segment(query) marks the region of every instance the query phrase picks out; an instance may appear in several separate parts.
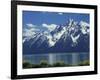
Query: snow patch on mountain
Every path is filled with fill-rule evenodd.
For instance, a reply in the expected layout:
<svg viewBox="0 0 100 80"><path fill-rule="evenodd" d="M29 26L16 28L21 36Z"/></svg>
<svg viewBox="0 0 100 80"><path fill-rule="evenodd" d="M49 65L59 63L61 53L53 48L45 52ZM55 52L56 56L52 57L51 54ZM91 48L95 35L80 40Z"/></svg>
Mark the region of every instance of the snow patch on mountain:
<svg viewBox="0 0 100 80"><path fill-rule="evenodd" d="M47 36L47 37L49 44L50 48L51 47L55 45L55 41L53 41L53 37L50 35Z"/></svg>
<svg viewBox="0 0 100 80"><path fill-rule="evenodd" d="M57 33L56 32L53 36L55 39L56 40L58 41L64 33L66 30L66 28L64 26L63 29Z"/></svg>
<svg viewBox="0 0 100 80"><path fill-rule="evenodd" d="M55 41L54 43L53 38L52 36L49 32L45 31L43 32L44 34L45 37L46 35L48 42L49 46L51 47L55 45Z"/></svg>
<svg viewBox="0 0 100 80"><path fill-rule="evenodd" d="M80 36L80 34L74 37L71 33L71 36L73 43L77 43L77 41Z"/></svg>
<svg viewBox="0 0 100 80"><path fill-rule="evenodd" d="M83 26L88 26L89 27L90 26L89 23L88 23L84 21L80 21L80 25Z"/></svg>
<svg viewBox="0 0 100 80"><path fill-rule="evenodd" d="M87 23L83 21L81 21L79 25L81 26L81 30L83 34L85 34L89 33L89 29L90 31L89 26L91 26Z"/></svg>

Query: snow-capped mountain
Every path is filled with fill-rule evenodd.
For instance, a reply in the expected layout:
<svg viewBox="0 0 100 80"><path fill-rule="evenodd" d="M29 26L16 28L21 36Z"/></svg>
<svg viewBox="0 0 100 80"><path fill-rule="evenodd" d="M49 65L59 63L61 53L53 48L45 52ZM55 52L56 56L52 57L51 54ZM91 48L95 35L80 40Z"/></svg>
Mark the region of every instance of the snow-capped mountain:
<svg viewBox="0 0 100 80"><path fill-rule="evenodd" d="M31 37L27 36L28 37L23 38L23 51L26 51L23 53L27 53L25 54L35 52L39 53L56 52L64 52L68 51L73 52L78 52L83 51L81 52L89 51L89 26L90 28L89 24L84 21L80 21L80 22L75 21L72 19L70 19L67 24L63 25L57 25L55 29L52 31L51 32L47 31L39 31L37 32L33 31L34 35L33 33Z"/></svg>

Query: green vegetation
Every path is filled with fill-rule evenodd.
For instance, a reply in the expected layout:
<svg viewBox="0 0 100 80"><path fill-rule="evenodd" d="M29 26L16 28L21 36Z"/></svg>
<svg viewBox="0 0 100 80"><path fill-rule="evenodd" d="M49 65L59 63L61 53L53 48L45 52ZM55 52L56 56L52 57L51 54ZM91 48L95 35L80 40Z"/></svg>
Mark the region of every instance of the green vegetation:
<svg viewBox="0 0 100 80"><path fill-rule="evenodd" d="M90 60L86 60L84 61L79 63L78 65L80 66L84 66L85 64L85 66L90 64L89 61Z"/></svg>
<svg viewBox="0 0 100 80"><path fill-rule="evenodd" d="M53 64L54 67L58 67L67 66L63 61L59 61Z"/></svg>
<svg viewBox="0 0 100 80"><path fill-rule="evenodd" d="M23 62L23 68L32 68L32 64L29 62Z"/></svg>
<svg viewBox="0 0 100 80"><path fill-rule="evenodd" d="M38 64L32 64L32 68L39 68L42 67Z"/></svg>
<svg viewBox="0 0 100 80"><path fill-rule="evenodd" d="M31 64L30 62L26 61L23 62L23 68L39 68L52 67L61 67L68 66L66 67L71 66L84 66L89 65L89 60L87 60L83 61L76 65L66 64L65 65L64 61L59 61L55 63L51 64L48 63L47 60L41 60L39 64Z"/></svg>
<svg viewBox="0 0 100 80"><path fill-rule="evenodd" d="M40 63L40 67L49 67L49 65L47 61L45 60L41 60Z"/></svg>

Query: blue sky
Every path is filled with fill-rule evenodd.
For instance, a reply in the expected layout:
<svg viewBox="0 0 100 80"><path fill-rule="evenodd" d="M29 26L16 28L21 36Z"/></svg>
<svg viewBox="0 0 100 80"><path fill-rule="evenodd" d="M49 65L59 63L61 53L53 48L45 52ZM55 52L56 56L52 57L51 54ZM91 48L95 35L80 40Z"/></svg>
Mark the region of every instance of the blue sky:
<svg viewBox="0 0 100 80"><path fill-rule="evenodd" d="M38 11L23 11L23 26L27 24L32 24L40 26L44 23L47 24L56 24L57 25L66 24L66 22L70 19L72 19L76 21L80 22L81 20L86 22L89 23L90 21L89 20L89 16L90 18L89 14L84 14L80 13L82 14L78 13L68 13L58 12L60 13L56 12L44 12L40 11L42 12Z"/></svg>

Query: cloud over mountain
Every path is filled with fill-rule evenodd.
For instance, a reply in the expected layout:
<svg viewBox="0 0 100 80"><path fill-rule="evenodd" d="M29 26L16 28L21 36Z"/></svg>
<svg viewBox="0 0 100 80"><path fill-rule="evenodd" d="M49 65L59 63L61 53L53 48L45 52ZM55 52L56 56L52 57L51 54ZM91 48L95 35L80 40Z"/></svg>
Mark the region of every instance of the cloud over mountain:
<svg viewBox="0 0 100 80"><path fill-rule="evenodd" d="M47 24L43 23L42 26L46 28L51 32L52 31L56 28L57 25L55 24Z"/></svg>

